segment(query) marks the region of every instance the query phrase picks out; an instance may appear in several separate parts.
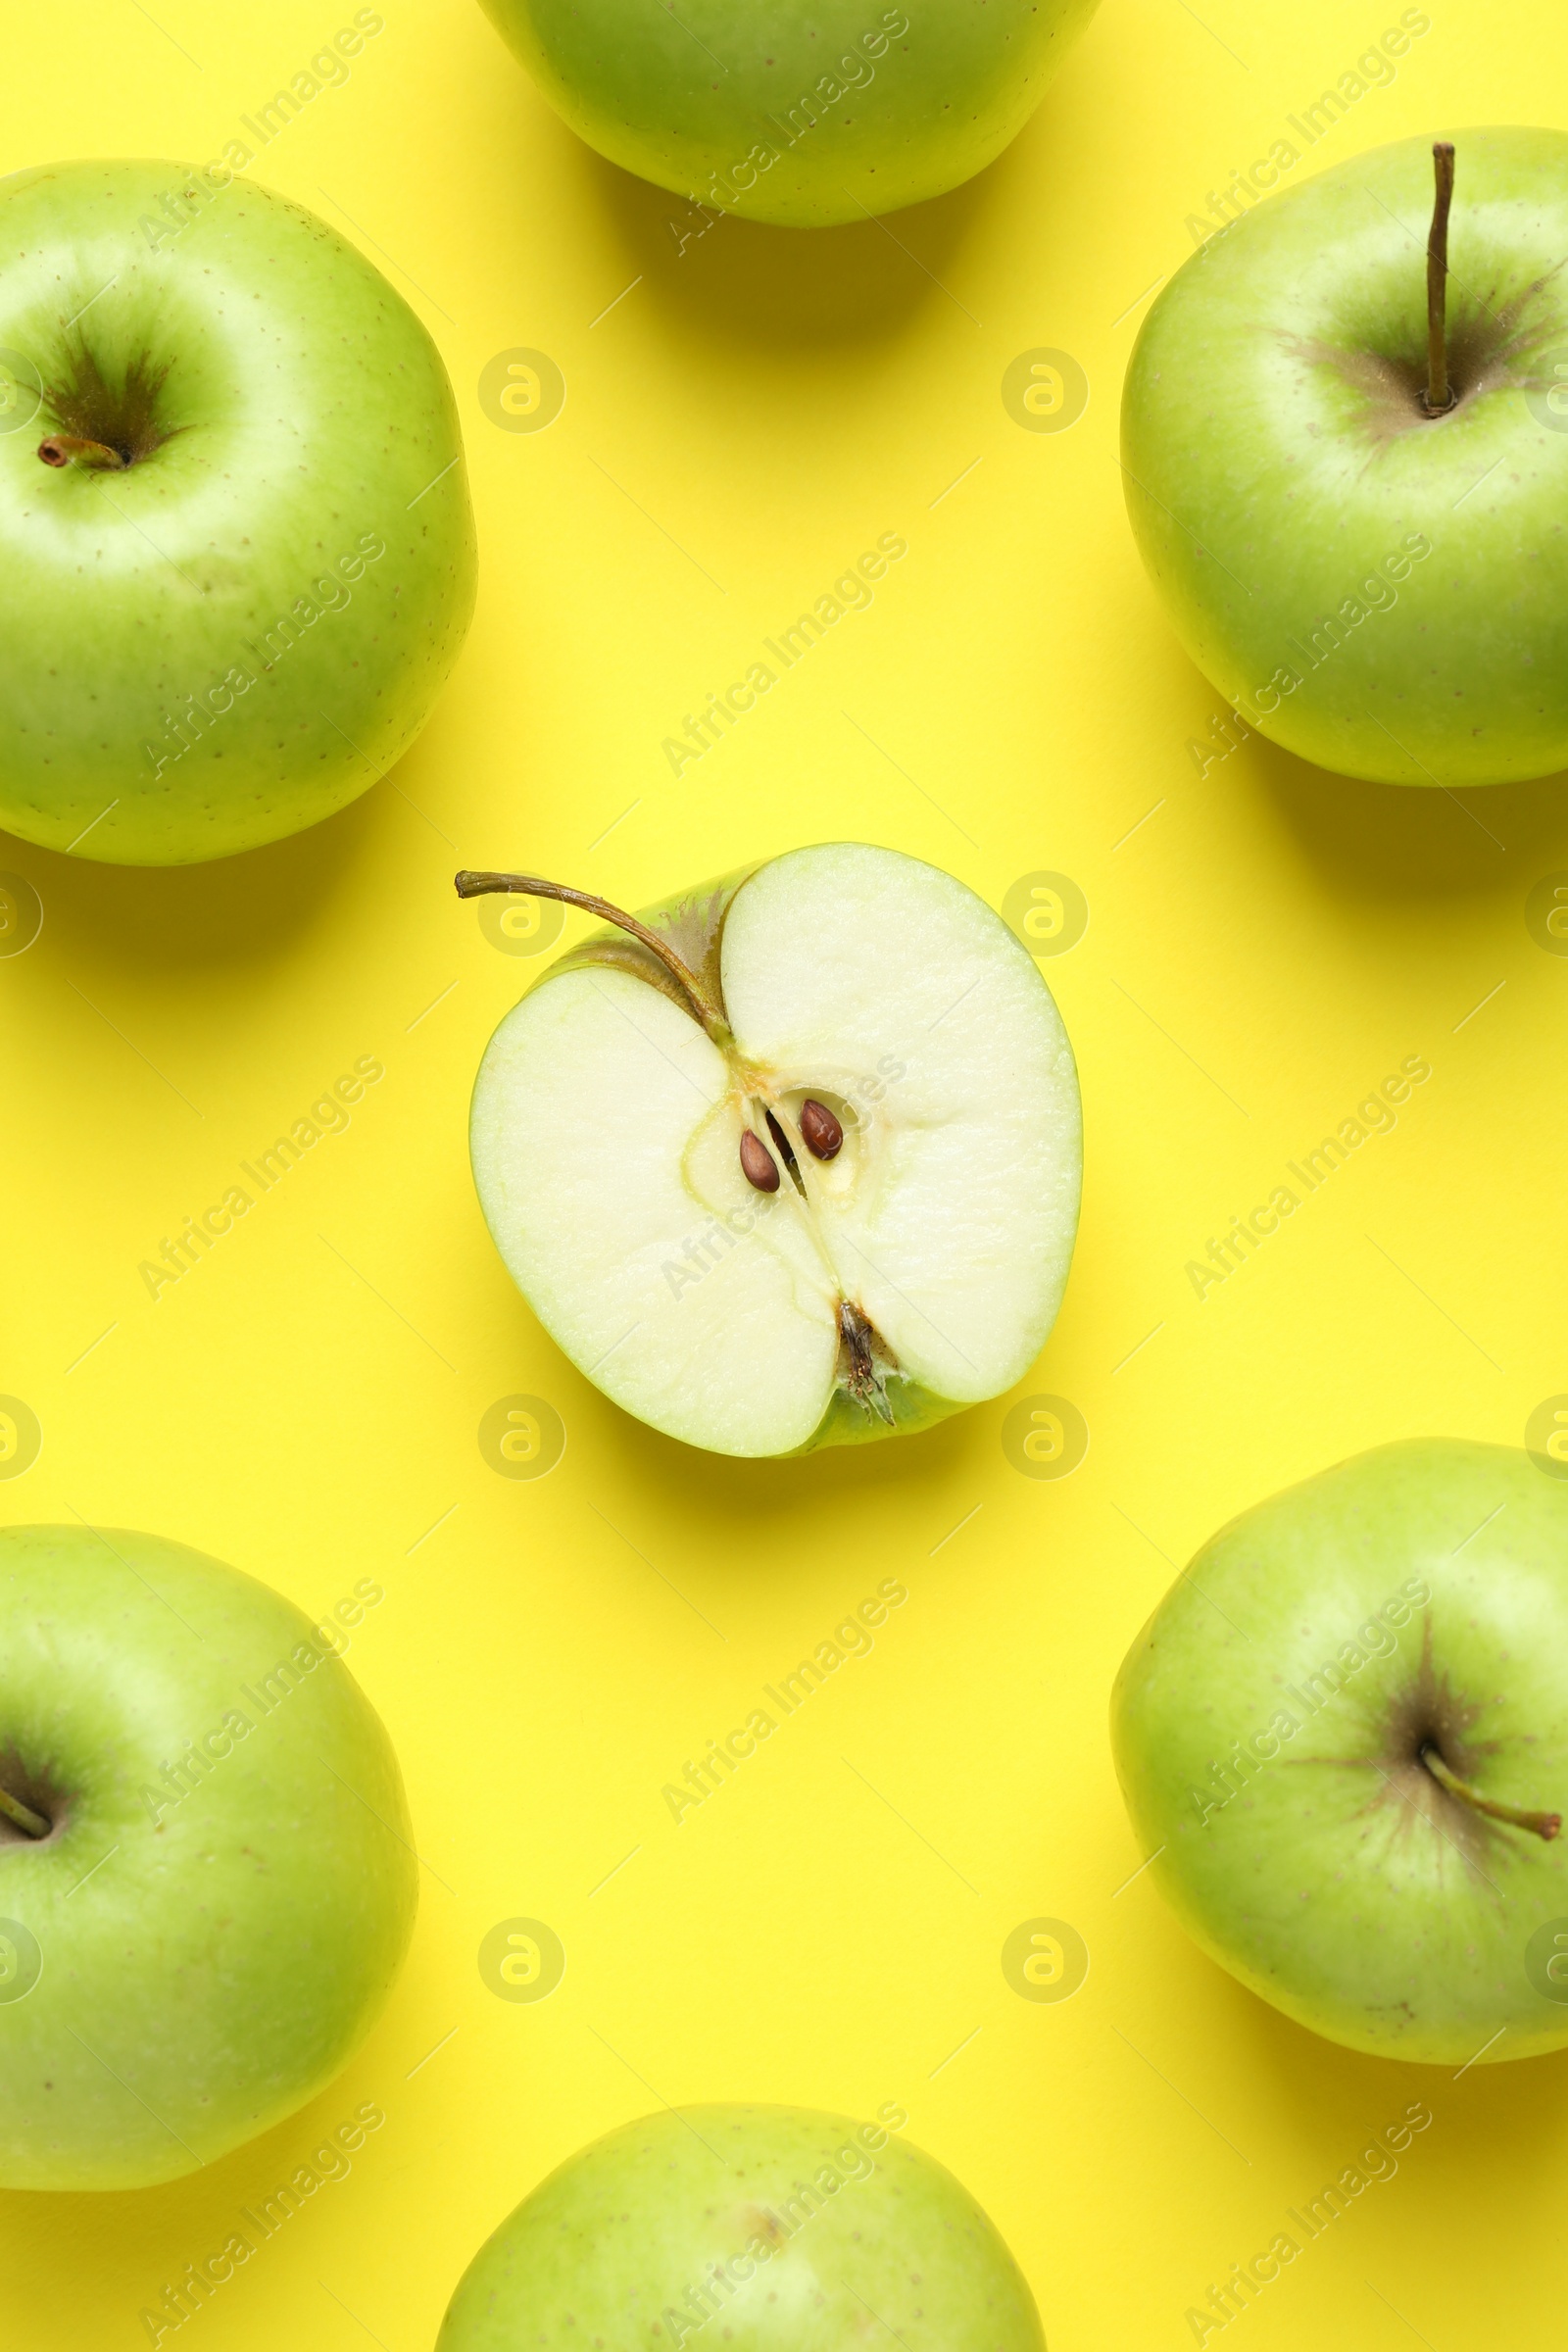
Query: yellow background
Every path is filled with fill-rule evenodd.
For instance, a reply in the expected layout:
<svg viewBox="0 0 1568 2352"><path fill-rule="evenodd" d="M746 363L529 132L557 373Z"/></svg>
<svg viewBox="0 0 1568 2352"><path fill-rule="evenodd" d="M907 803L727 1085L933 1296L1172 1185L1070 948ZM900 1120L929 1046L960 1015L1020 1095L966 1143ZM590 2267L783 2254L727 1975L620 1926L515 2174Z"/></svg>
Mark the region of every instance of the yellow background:
<svg viewBox="0 0 1568 2352"><path fill-rule="evenodd" d="M1229 1514L1339 1455L1425 1430L1519 1443L1530 1411L1568 1385L1563 1330L1563 963L1529 936L1526 894L1568 860L1563 782L1457 798L1343 783L1251 742L1200 779L1186 747L1221 707L1170 637L1125 529L1116 461L1117 388L1149 289L1192 249L1186 218L1398 17L1364 0L1108 0L1017 145L969 188L887 222L797 235L724 221L677 253L674 201L599 162L546 109L470 0L384 0L385 33L264 153L255 175L320 211L385 268L434 332L459 388L482 544L477 623L430 728L388 785L291 844L204 870L116 871L0 842L46 909L37 944L3 963L6 1318L0 1379L43 1423L42 1456L0 1495L4 1517L142 1525L215 1552L322 1610L366 1575L386 1587L349 1655L401 1751L426 1869L413 1958L368 2045L312 2111L193 2180L140 2195L0 2197L0 2337L9 2352L110 2352L145 2341L137 2312L367 2098L387 2126L172 2342L426 2352L459 2271L513 2203L582 2141L663 2101L752 2097L869 2114L890 2098L986 2204L1027 2268L1054 2352L1190 2343L1184 2313L1418 2096L1434 2126L1236 2325L1256 2347L1511 2344L1559 2329L1568 2058L1450 2075L1363 2061L1290 2027L1194 1951L1136 1870L1104 1734L1113 1669L1175 1568ZM543 1339L493 1254L468 1183L465 1108L482 1044L537 965L497 952L449 887L456 864L534 864L635 906L748 858L847 832L947 864L993 903L1039 868L1071 874L1092 908L1082 943L1045 965L1080 1057L1089 1144L1083 1234L1059 1328L1022 1390L915 1441L764 1468L704 1458L621 1418ZM208 158L352 16L327 0L92 0L74 11L9 11L3 150L12 168L76 154ZM1487 121L1568 122L1568 58L1548 0L1431 0L1432 29L1293 176L1396 136ZM677 783L661 741L885 530L910 547L876 594ZM660 1790L889 1574L909 1601L707 1806L674 1825ZM153 1302L136 1267L362 1054L387 1076L203 1264ZM1411 1054L1434 1077L1243 1270L1199 1302L1185 1264ZM549 1922L568 1954L560 1989L533 2006L494 1998L475 1960L486 1933L519 1914ZM1072 2000L1027 2003L1002 1975L1004 1937L1040 1914L1074 1924L1093 1965ZM1071 431L1025 432L1003 408L1004 369L1038 345L1074 354L1093 395ZM1045 1391L1073 1400L1093 1435L1070 1478L1026 1479L1002 1450L1009 1405ZM551 1401L569 1440L549 1477L505 1480L480 1455L480 1417L516 1392ZM516 346L550 354L568 393L547 431L503 432L479 405L481 370Z"/></svg>

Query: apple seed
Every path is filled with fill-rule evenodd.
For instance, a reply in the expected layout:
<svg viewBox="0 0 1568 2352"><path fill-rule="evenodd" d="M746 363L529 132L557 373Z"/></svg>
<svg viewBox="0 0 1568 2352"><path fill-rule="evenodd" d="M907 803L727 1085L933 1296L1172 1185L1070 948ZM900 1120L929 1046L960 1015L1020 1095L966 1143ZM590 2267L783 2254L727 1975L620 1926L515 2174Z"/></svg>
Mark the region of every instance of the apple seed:
<svg viewBox="0 0 1568 2352"><path fill-rule="evenodd" d="M801 1136L813 1155L821 1161L830 1161L838 1154L844 1143L844 1130L839 1120L824 1104L813 1099L808 1099L803 1104L799 1121Z"/></svg>
<svg viewBox="0 0 1568 2352"><path fill-rule="evenodd" d="M760 1192L771 1195L778 1190L780 1179L778 1167L762 1142L750 1128L742 1130L739 1154L742 1168L750 1184Z"/></svg>

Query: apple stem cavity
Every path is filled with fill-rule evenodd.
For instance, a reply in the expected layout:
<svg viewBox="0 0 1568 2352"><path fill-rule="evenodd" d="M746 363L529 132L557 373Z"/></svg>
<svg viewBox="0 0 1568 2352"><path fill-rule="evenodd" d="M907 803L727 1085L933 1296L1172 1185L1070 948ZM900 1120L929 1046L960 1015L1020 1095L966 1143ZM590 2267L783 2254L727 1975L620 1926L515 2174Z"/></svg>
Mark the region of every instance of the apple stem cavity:
<svg viewBox="0 0 1568 2352"><path fill-rule="evenodd" d="M1446 292L1448 270L1447 254L1448 222L1454 180L1454 146L1439 140L1433 147L1436 192L1427 252L1428 344L1428 383L1421 402L1427 415L1434 418L1453 409L1456 397L1448 378L1446 325Z"/></svg>
<svg viewBox="0 0 1568 2352"><path fill-rule="evenodd" d="M727 1051L733 1044L733 1037L722 1008L666 940L632 915L596 896L535 876L465 870L455 875L455 886L460 899L491 894L528 895L575 906L622 929L653 953L681 987L697 1019L715 1044Z"/></svg>
<svg viewBox="0 0 1568 2352"><path fill-rule="evenodd" d="M28 1837L37 1839L48 1836L51 1826L49 1822L0 1786L0 1813L11 1821Z"/></svg>
<svg viewBox="0 0 1568 2352"><path fill-rule="evenodd" d="M62 468L74 462L96 470L124 470L129 462L121 451L105 443L71 434L57 433L46 436L38 446L37 455L44 464L55 468Z"/></svg>
<svg viewBox="0 0 1568 2352"><path fill-rule="evenodd" d="M1446 1791L1482 1814L1529 1831L1546 1841L1554 1840L1562 1830L1560 1813L1517 1808L1486 1797L1472 1786L1455 1775L1435 1747L1428 1741L1419 1748L1420 1760L1431 1775Z"/></svg>

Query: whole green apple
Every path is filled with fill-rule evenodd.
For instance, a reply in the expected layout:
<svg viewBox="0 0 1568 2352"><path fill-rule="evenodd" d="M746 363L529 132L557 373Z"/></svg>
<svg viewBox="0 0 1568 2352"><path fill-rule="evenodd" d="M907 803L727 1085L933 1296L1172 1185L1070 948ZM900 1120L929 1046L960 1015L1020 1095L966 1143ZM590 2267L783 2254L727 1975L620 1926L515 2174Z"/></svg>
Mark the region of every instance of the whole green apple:
<svg viewBox="0 0 1568 2352"><path fill-rule="evenodd" d="M341 1622L357 1622L374 1587L343 1599L331 1625L314 1626L291 1602L229 1567L162 1539L119 1530L33 1527L0 1533L0 2187L39 2189L126 2188L168 2180L210 2163L300 2108L338 2073L378 2013L408 1944L416 1902L416 1869L401 1777L383 1727L340 1659Z"/></svg>
<svg viewBox="0 0 1568 2352"><path fill-rule="evenodd" d="M603 2344L623 2352L677 2352L707 2329L731 2352L860 2352L874 2340L897 2342L906 2352L1046 2352L1031 2290L988 2217L945 2168L881 2128L799 2109L716 2104L667 2112L623 2127L577 2153L535 2189L482 2247L456 2289L436 2352L562 2352ZM883 2107L884 2123L905 2121L903 2109Z"/></svg>
<svg viewBox="0 0 1568 2352"><path fill-rule="evenodd" d="M1123 457L1128 506L1140 548L1190 658L1253 728L1319 766L1389 784L1466 786L1535 777L1568 766L1568 134L1547 129L1487 128L1455 133L1446 273L1436 270L1441 382L1436 406L1426 249L1441 221L1431 142L1416 138L1358 157L1260 203L1189 259L1154 304L1134 350L1123 400Z"/></svg>
<svg viewBox="0 0 1568 2352"><path fill-rule="evenodd" d="M460 873L461 895L514 892L567 902L611 922L548 969L495 1031L474 1084L469 1142L478 1200L507 1267L556 1343L612 1399L667 1434L715 1452L757 1457L909 1432L1013 1386L1046 1344L1065 1284L1077 1225L1082 1149L1077 1073L1059 1013L1034 960L1000 917L953 875L898 852L845 842L798 850L632 916L578 891L525 875Z"/></svg>
<svg viewBox="0 0 1568 2352"><path fill-rule="evenodd" d="M1517 1449L1435 1439L1388 1446L1337 1466L1250 1510L1210 1540L1154 1613L1124 1661L1111 1704L1115 1756L1133 1826L1179 1919L1210 1956L1298 2023L1363 2053L1460 2066L1517 2058L1568 2044L1568 1868L1557 1833L1568 1796L1568 1490Z"/></svg>
<svg viewBox="0 0 1568 2352"><path fill-rule="evenodd" d="M8 614L0 665L0 824L32 843L115 863L175 864L220 857L297 832L357 798L413 743L457 657L472 612L476 549L449 379L430 338L389 282L318 218L252 183L166 162L42 166L0 180L0 559Z"/></svg>
<svg viewBox="0 0 1568 2352"><path fill-rule="evenodd" d="M880 0L762 0L743 11L727 0L682 0L681 7L627 8L621 0L483 0L501 32L573 129L599 152L642 177L713 209L783 225L818 225L865 219L941 194L968 179L996 157L1031 116L1065 48L1091 16L1098 0L942 0L912 13Z"/></svg>

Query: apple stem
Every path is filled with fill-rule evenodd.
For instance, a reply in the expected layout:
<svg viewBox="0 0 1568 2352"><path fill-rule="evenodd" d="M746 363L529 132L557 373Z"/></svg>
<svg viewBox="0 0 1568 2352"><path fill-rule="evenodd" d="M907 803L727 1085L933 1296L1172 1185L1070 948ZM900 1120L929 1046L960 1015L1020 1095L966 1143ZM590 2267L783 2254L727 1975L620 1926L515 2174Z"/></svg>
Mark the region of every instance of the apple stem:
<svg viewBox="0 0 1568 2352"><path fill-rule="evenodd" d="M723 1012L697 976L665 939L634 917L602 898L540 878L526 875L465 870L455 876L455 887L461 899L495 893L536 896L574 906L609 921L634 937L659 958L685 992L702 1026L720 1049L727 1049L734 1041Z"/></svg>
<svg viewBox="0 0 1568 2352"><path fill-rule="evenodd" d="M1449 1793L1483 1814L1529 1831L1547 1841L1557 1838L1561 1828L1561 1814L1517 1808L1488 1798L1453 1773L1434 1746L1427 1742L1420 1748L1420 1759L1437 1782Z"/></svg>
<svg viewBox="0 0 1568 2352"><path fill-rule="evenodd" d="M1448 222L1454 180L1454 146L1442 140L1433 144L1436 190L1427 256L1428 334L1428 383L1423 402L1428 416L1436 417L1454 407L1455 395L1448 379L1446 332L1446 299Z"/></svg>
<svg viewBox="0 0 1568 2352"><path fill-rule="evenodd" d="M0 1812L30 1838L40 1838L48 1835L51 1826L47 1819L39 1815L0 1786Z"/></svg>
<svg viewBox="0 0 1568 2352"><path fill-rule="evenodd" d="M37 454L41 461L52 467L62 468L74 460L96 469L124 470L128 462L119 450L97 441L68 434L50 434L39 443Z"/></svg>

